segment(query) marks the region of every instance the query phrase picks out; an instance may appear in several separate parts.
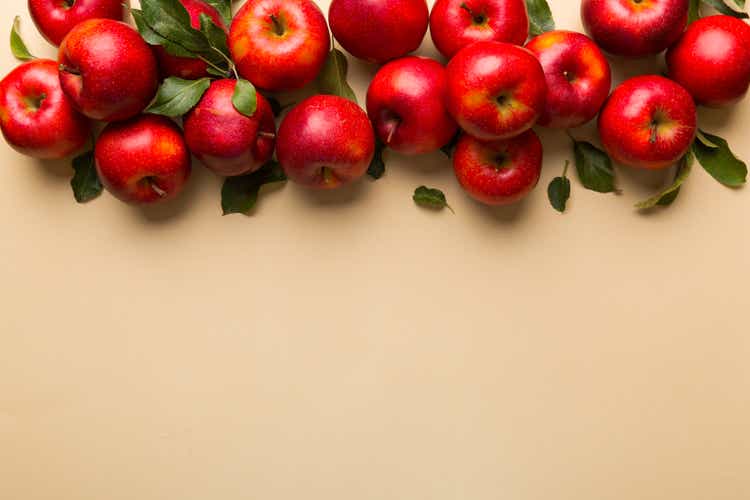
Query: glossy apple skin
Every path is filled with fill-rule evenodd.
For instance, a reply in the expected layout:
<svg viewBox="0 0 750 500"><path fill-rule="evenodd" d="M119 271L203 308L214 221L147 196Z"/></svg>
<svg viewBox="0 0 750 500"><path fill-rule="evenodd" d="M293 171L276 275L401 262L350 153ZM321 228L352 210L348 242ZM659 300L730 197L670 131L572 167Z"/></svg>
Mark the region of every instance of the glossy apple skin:
<svg viewBox="0 0 750 500"><path fill-rule="evenodd" d="M425 0L332 0L329 10L329 21L334 38L340 43L342 47L355 57L371 62L381 64L390 60L404 56L416 50L420 45L428 28L429 10Z"/></svg>
<svg viewBox="0 0 750 500"><path fill-rule="evenodd" d="M582 22L587 32L604 51L616 55L637 58L656 54L665 50L679 38L687 23L689 0L604 0L582 0L581 7Z"/></svg>
<svg viewBox="0 0 750 500"><path fill-rule="evenodd" d="M543 155L543 150L541 142L533 130L529 130L513 138L486 142L478 140L467 134L462 134L457 144L453 157L454 172L459 183L470 196L481 203L494 206L516 203L527 195L537 184L540 177Z"/></svg>
<svg viewBox="0 0 750 500"><path fill-rule="evenodd" d="M458 51L447 67L447 105L449 112L464 131L480 139L489 140L508 138L520 134L533 126L544 110L547 89L543 70L539 62L533 54L524 48L500 42L476 42Z"/></svg>
<svg viewBox="0 0 750 500"><path fill-rule="evenodd" d="M669 77L685 87L698 104L713 107L720 107L732 104L744 97L750 84L750 27L745 22L726 15L717 15L700 19L691 24L676 44L669 49L666 56Z"/></svg>
<svg viewBox="0 0 750 500"><path fill-rule="evenodd" d="M97 172L102 183L107 190L121 201L132 204L149 204L174 198L183 188L191 173L190 155L180 130L171 120L161 116L145 114L122 122L110 123L102 132L96 143L95 154Z"/></svg>
<svg viewBox="0 0 750 500"><path fill-rule="evenodd" d="M249 0L237 13L233 20L229 37L229 48L239 73L257 87L271 91L293 90L301 88L314 80L322 67L330 48L330 36L325 18L315 3L310 0Z"/></svg>
<svg viewBox="0 0 750 500"><path fill-rule="evenodd" d="M53 45L59 46L67 34L79 23L91 19L99 19L103 18L122 21L124 12L122 0L76 0L72 6L68 7L64 0L28 0L29 11L34 22L42 35Z"/></svg>
<svg viewBox="0 0 750 500"><path fill-rule="evenodd" d="M633 77L619 85L613 92L605 104L599 116L598 127L602 144L612 159L622 164L637 168L652 169L661 169L673 165L687 152L695 136L696 128L696 109L692 97L683 87L669 79L654 75Z"/></svg>
<svg viewBox="0 0 750 500"><path fill-rule="evenodd" d="M196 107L191 110L184 118L184 133L189 150L208 168L221 176L235 176L255 171L271 158L275 144L275 122L271 107L268 102L261 94L257 93L257 109L251 118L238 112L232 103L232 98L237 80L224 79L213 82Z"/></svg>
<svg viewBox="0 0 750 500"><path fill-rule="evenodd" d="M207 65L204 61L196 58L182 57L171 55L161 46L154 46L153 48L157 58L161 76L164 78L172 76L184 79L197 79L208 76ZM179 0L181 4L185 7L190 17L191 26L196 29L200 29L200 14L206 14L214 21L216 25L228 31L218 11L213 7L200 0Z"/></svg>
<svg viewBox="0 0 750 500"><path fill-rule="evenodd" d="M56 61L38 59L22 64L0 81L0 127L5 138L9 145L22 154L41 159L58 159L67 157L79 151L90 138L91 124L89 120L78 113L73 107L62 91Z"/></svg>
<svg viewBox="0 0 750 500"><path fill-rule="evenodd" d="M77 109L90 118L107 122L127 119L138 114L150 103L156 92L158 84L158 72L156 60L151 49L133 28L122 22L105 19L93 19L79 24L69 33L60 46L58 60L61 66L60 79L63 90Z"/></svg>
<svg viewBox="0 0 750 500"><path fill-rule="evenodd" d="M572 128L585 124L595 117L609 94L611 86L611 70L608 62L601 51L591 39L580 33L560 30L543 33L530 41L526 46L538 59L544 71L547 85L546 104L538 123L543 126L555 128Z"/></svg>
<svg viewBox="0 0 750 500"><path fill-rule="evenodd" d="M349 184L362 177L367 170L374 154L375 142L373 129L364 111L354 103L341 97L330 95L315 95L303 101L289 112L280 125L277 141L277 158L289 179L308 188L321 189L333 189Z"/></svg>
<svg viewBox="0 0 750 500"><path fill-rule="evenodd" d="M495 41L523 45L529 34L529 20L524 0L436 0L430 16L430 32L436 48L448 59L452 58L460 49L476 41Z"/></svg>
<svg viewBox="0 0 750 500"><path fill-rule="evenodd" d="M389 62L378 71L370 85L367 95L367 111L376 133L381 142L396 151L406 154L420 154L435 151L450 141L457 131L457 124L448 113L445 103L446 89L446 70L440 63L428 58L409 56Z"/></svg>

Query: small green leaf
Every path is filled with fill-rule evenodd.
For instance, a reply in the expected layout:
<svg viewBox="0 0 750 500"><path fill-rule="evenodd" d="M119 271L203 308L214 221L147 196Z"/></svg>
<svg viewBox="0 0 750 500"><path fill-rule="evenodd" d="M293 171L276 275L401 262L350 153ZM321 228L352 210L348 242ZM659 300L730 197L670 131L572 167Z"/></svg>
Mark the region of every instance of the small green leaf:
<svg viewBox="0 0 750 500"><path fill-rule="evenodd" d="M224 183L222 190L222 209L224 215L236 213L246 214L254 207L257 202L260 188L266 184L285 181L287 179L280 165L276 161L272 161L265 164L262 168L255 172L245 175L227 178Z"/></svg>
<svg viewBox="0 0 750 500"><path fill-rule="evenodd" d="M348 63L344 54L339 50L334 47L328 55L324 65L318 77L317 82L320 93L336 95L350 100L357 103L357 97L347 81L348 67Z"/></svg>
<svg viewBox="0 0 750 500"><path fill-rule="evenodd" d="M581 182L585 188L601 193L618 192L615 186L614 172L611 160L606 153L588 142L573 140L576 171Z"/></svg>
<svg viewBox="0 0 750 500"><path fill-rule="evenodd" d="M566 160L562 176L556 177L552 180L548 186L548 197L553 208L562 213L566 208L566 204L569 198L571 189L570 182L566 175L570 163Z"/></svg>
<svg viewBox="0 0 750 500"><path fill-rule="evenodd" d="M232 103L237 111L248 117L252 117L257 108L257 93L255 87L248 81L240 78L236 83L232 99Z"/></svg>
<svg viewBox="0 0 750 500"><path fill-rule="evenodd" d="M226 26L229 27L231 23L232 19L232 4L231 0L204 0L207 4L213 7L218 11L222 18Z"/></svg>
<svg viewBox="0 0 750 500"><path fill-rule="evenodd" d="M177 44L194 53L206 53L209 48L208 40L201 32L192 28L189 13L179 0L142 0L140 3L144 21L152 30L173 43Z"/></svg>
<svg viewBox="0 0 750 500"><path fill-rule="evenodd" d="M29 61L36 58L30 52L20 35L20 16L15 16L10 36L10 44L12 53L14 57L22 61Z"/></svg>
<svg viewBox="0 0 750 500"><path fill-rule="evenodd" d="M690 174L692 169L693 159L692 153L688 152L682 158L678 166L673 183L666 189L652 197L636 204L635 207L639 209L650 209L659 206L668 206L676 199L683 184Z"/></svg>
<svg viewBox="0 0 750 500"><path fill-rule="evenodd" d="M728 15L737 18L745 19L749 17L747 13L734 10L730 6L726 4L724 0L701 0L706 4L712 7L716 10L722 14Z"/></svg>
<svg viewBox="0 0 750 500"><path fill-rule="evenodd" d="M181 57L196 57L195 53L165 38L151 28L146 21L142 11L135 9L130 9L130 12L134 19L137 28L143 39L150 45L161 45L170 54Z"/></svg>
<svg viewBox="0 0 750 500"><path fill-rule="evenodd" d="M424 186L420 186L414 191L413 199L416 204L421 206L433 209L439 209L447 208L453 212L453 210L448 204L445 196L443 192L437 189Z"/></svg>
<svg viewBox="0 0 750 500"><path fill-rule="evenodd" d="M373 158L367 171L367 174L371 177L376 180L380 178L384 175L385 171L385 164L383 159L383 155L386 147L380 140L376 140L375 151Z"/></svg>
<svg viewBox="0 0 750 500"><path fill-rule="evenodd" d="M452 158L453 153L461 135L460 129L451 139L449 142L439 149L449 158Z"/></svg>
<svg viewBox="0 0 750 500"><path fill-rule="evenodd" d="M700 18L701 14L700 9L702 0L689 0L688 21L688 25Z"/></svg>
<svg viewBox="0 0 750 500"><path fill-rule="evenodd" d="M230 57L230 53L228 47L227 33L221 27L217 26L211 18L206 13L200 13L200 30L206 38L210 47L214 52L213 56L219 58L219 62L228 60Z"/></svg>
<svg viewBox="0 0 750 500"><path fill-rule="evenodd" d="M546 0L526 0L527 9L529 20L529 32L530 36L536 36L548 31L551 31L555 29L555 23L549 6Z"/></svg>
<svg viewBox="0 0 750 500"><path fill-rule="evenodd" d="M710 149L717 149L719 146L710 141L704 134L701 130L696 130L696 140L700 141L703 145Z"/></svg>
<svg viewBox="0 0 750 500"><path fill-rule="evenodd" d="M735 3L742 9L744 9L746 4L745 0L734 0L734 4Z"/></svg>
<svg viewBox="0 0 750 500"><path fill-rule="evenodd" d="M73 159L72 165L75 173L70 183L73 190L74 196L78 203L85 203L97 197L101 194L103 187L98 176L95 165L94 151L88 151Z"/></svg>
<svg viewBox="0 0 750 500"><path fill-rule="evenodd" d="M184 115L196 105L210 86L211 82L210 78L203 78L196 80L186 80L175 77L169 77L163 82L158 91L155 99L145 111L148 113L162 115L169 117L178 117Z"/></svg>
<svg viewBox="0 0 750 500"><path fill-rule="evenodd" d="M727 141L720 137L706 133L705 131L699 131L708 141L717 147L713 148L709 147L700 140L694 141L692 147L695 156L704 169L719 182L730 187L737 187L741 186L746 182L747 172L747 167L745 163L735 157L728 145Z"/></svg>

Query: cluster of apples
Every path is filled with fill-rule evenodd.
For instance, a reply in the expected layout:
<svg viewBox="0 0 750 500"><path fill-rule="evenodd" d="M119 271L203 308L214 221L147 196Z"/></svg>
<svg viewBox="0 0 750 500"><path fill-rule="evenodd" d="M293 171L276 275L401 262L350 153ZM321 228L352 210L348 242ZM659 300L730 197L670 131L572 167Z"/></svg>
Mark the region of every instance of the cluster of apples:
<svg viewBox="0 0 750 500"><path fill-rule="evenodd" d="M97 183L127 203L150 203L175 197L189 180L192 154L214 173L239 181L225 185L225 196L257 196L257 185L286 178L310 188L337 189L369 173L376 178L384 147L408 155L449 150L457 179L466 192L483 204L498 205L519 201L538 184L544 149L532 126L573 129L599 116L598 127L603 148L616 162L637 168L662 169L688 156L697 135L709 150L721 147L697 129L696 105L727 106L742 98L750 85L750 27L720 0L712 2L731 13L697 19L697 0L582 0L581 16L588 35L555 29L545 0L437 0L431 13L425 0L332 0L328 17L333 38L352 56L381 65L369 87L365 113L346 81L347 61L332 44L328 22L313 0L248 0L233 17L231 0L140 0L140 10L131 9L137 29L125 24L121 0L29 0L30 13L43 37L60 48L57 61L35 59L26 51L15 26L11 39L15 55L27 61L0 81L0 127L7 142L21 153L46 160L72 156L92 141L94 149L74 162L90 185L79 186L78 201L95 196ZM611 68L601 49L617 56L642 57L667 51L668 76L642 75L623 82L611 94ZM275 117L280 107L271 94L305 88L317 80L319 93L301 101L286 114L277 131ZM428 58L408 55L419 47L428 29L447 66ZM107 123L93 139L94 121Z"/></svg>

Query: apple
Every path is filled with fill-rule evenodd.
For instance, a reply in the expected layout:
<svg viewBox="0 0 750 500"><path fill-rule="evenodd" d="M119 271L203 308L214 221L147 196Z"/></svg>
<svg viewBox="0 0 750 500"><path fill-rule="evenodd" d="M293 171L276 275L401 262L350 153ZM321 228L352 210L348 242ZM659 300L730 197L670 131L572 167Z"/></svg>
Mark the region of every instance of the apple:
<svg viewBox="0 0 750 500"><path fill-rule="evenodd" d="M60 159L71 155L80 150L91 136L91 122L75 110L61 89L57 63L51 60L39 59L22 64L0 81L0 128L6 140L14 149L23 154L41 159Z"/></svg>
<svg viewBox="0 0 750 500"><path fill-rule="evenodd" d="M526 46L539 60L545 73L547 88L545 109L538 121L539 125L555 128L572 128L585 124L595 117L609 94L611 85L611 72L609 64L599 48L591 39L580 33L560 30L547 32L532 39Z"/></svg>
<svg viewBox="0 0 750 500"><path fill-rule="evenodd" d="M158 84L158 73L156 60L151 49L136 30L122 22L106 19L94 19L79 23L66 37L59 48L60 79L63 90L77 109L90 118L107 122L127 119L138 114L149 104L156 92Z"/></svg>
<svg viewBox="0 0 750 500"><path fill-rule="evenodd" d="M28 0L28 6L32 19L43 36L53 45L59 46L67 34L79 23L87 20L103 18L117 20L123 20L123 0Z"/></svg>
<svg viewBox="0 0 750 500"><path fill-rule="evenodd" d="M276 129L273 112L267 100L258 92L257 97L257 108L252 117L248 117L237 111L232 103L232 98L237 80L224 79L213 82L196 107L191 110L184 118L184 134L189 150L209 169L222 176L235 176L255 171L271 158L274 150Z"/></svg>
<svg viewBox="0 0 750 500"><path fill-rule="evenodd" d="M488 205L506 205L514 203L525 197L537 184L541 173L543 150L541 142L533 130L528 130L520 135L507 139L488 141L481 141L467 134L462 134L457 144L453 157L453 164L456 177L463 189L475 200Z"/></svg>
<svg viewBox="0 0 750 500"><path fill-rule="evenodd" d="M429 19L429 10L425 0L332 0L329 10L329 20L334 37L344 49L357 58L380 64L405 55L418 49L427 31Z"/></svg>
<svg viewBox="0 0 750 500"><path fill-rule="evenodd" d="M696 108L691 96L683 87L669 79L655 75L646 75L628 79L616 88L606 102L599 116L598 127L602 144L612 159L622 164L634 167L648 169L659 169L668 167L678 161L688 150L694 138L696 130Z"/></svg>
<svg viewBox="0 0 750 500"><path fill-rule="evenodd" d="M612 54L629 57L642 57L657 54L665 50L678 39L687 24L689 4L689 0L582 0L581 7L582 22L587 32L602 49Z"/></svg>
<svg viewBox="0 0 750 500"><path fill-rule="evenodd" d="M714 107L726 106L743 98L750 84L750 27L745 22L726 15L716 15L700 19L691 24L676 44L669 49L666 56L669 77L682 85L693 97L698 104Z"/></svg>
<svg viewBox="0 0 750 500"><path fill-rule="evenodd" d="M119 200L132 204L148 204L173 198L182 190L190 175L191 169L190 156L181 132L175 123L162 116L145 114L135 117L127 121L111 123L104 128L95 146L96 169L103 186Z"/></svg>
<svg viewBox="0 0 750 500"><path fill-rule="evenodd" d="M277 141L277 159L290 180L310 188L323 189L333 189L349 184L363 176L367 170L374 154L375 142L373 129L364 111L352 101L334 95L316 95L304 100L290 111L280 125Z"/></svg>
<svg viewBox="0 0 750 500"><path fill-rule="evenodd" d="M313 81L321 70L330 49L330 37L325 17L316 4L310 0L249 0L237 13L230 28L229 48L239 74L257 87L271 91L279 91L299 89Z"/></svg>
<svg viewBox="0 0 750 500"><path fill-rule="evenodd" d="M529 20L524 0L436 0L430 16L430 32L436 48L448 59L452 58L460 49L476 41L495 41L523 45L529 34Z"/></svg>
<svg viewBox="0 0 750 500"><path fill-rule="evenodd" d="M438 149L450 141L457 131L457 124L449 115L445 106L446 84L446 70L440 63L428 58L409 56L389 62L378 71L370 85L367 94L367 111L379 139L390 148L401 153L410 154L427 153Z"/></svg>
<svg viewBox="0 0 750 500"><path fill-rule="evenodd" d="M489 140L508 138L520 134L533 126L544 110L547 89L543 70L537 58L527 49L510 44L490 41L486 42L476 42L460 50L447 65L447 109L464 131L480 139Z"/></svg>

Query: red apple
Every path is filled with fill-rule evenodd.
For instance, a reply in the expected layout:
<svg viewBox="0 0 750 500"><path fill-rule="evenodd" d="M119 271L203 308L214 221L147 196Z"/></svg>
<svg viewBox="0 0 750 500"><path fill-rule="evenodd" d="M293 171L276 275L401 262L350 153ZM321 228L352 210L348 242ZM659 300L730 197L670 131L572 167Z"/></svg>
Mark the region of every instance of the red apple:
<svg viewBox="0 0 750 500"><path fill-rule="evenodd" d="M272 91L291 90L301 88L314 80L322 68L330 48L330 36L324 15L312 0L249 0L237 13L232 23L229 38L229 48L240 75L258 87Z"/></svg>
<svg viewBox="0 0 750 500"><path fill-rule="evenodd" d="M612 54L630 57L642 57L662 52L678 39L687 24L689 0L581 0L581 14L583 25L589 34L602 49Z"/></svg>
<svg viewBox="0 0 750 500"><path fill-rule="evenodd" d="M428 28L429 9L425 0L332 0L329 10L329 19L333 35L343 48L356 57L370 62L381 63L403 56L418 49Z"/></svg>
<svg viewBox="0 0 750 500"><path fill-rule="evenodd" d="M444 67L432 59L410 56L389 62L378 71L369 87L367 95L367 111L377 135L382 142L394 150L406 154L417 154L430 152L438 149L450 141L457 131L457 124L449 115L445 106L446 84L446 72Z"/></svg>
<svg viewBox="0 0 750 500"><path fill-rule="evenodd" d="M693 97L698 104L714 107L726 106L743 98L750 84L750 27L745 22L726 15L717 15L700 19L691 24L676 44L670 48L666 55L669 77L681 84Z"/></svg>
<svg viewBox="0 0 750 500"><path fill-rule="evenodd" d="M521 47L499 42L476 42L458 51L447 67L448 86L447 103L449 112L466 132L480 139L491 140L506 138L518 135L533 126L544 110L546 91L545 75L539 62L531 52Z"/></svg>
<svg viewBox="0 0 750 500"><path fill-rule="evenodd" d="M238 112L231 102L237 80L224 79L213 82L196 107L191 110L184 118L184 131L187 144L191 152L209 169L222 176L236 176L256 170L271 158L274 149L276 128L273 113L267 100L258 92L257 97L257 109L251 118Z"/></svg>
<svg viewBox="0 0 750 500"><path fill-rule="evenodd" d="M180 130L171 120L161 116L147 114L139 116L123 122L111 123L103 131L98 139L95 149L96 168L101 181L105 188L117 198L127 203L136 204L147 204L173 198L182 190L190 175L191 170L190 155Z"/></svg>
<svg viewBox="0 0 750 500"><path fill-rule="evenodd" d="M612 159L622 164L634 167L649 169L658 169L667 167L678 161L688 150L694 138L696 130L696 109L692 98L688 92L678 84L664 77L652 75L630 78L617 87L606 102L600 114L598 124L599 132L602 143Z"/></svg>
<svg viewBox="0 0 750 500"><path fill-rule="evenodd" d="M60 45L65 36L79 23L87 20L104 18L116 20L123 20L123 0L28 0L28 6L32 19L43 36L51 43L56 46Z"/></svg>
<svg viewBox="0 0 750 500"><path fill-rule="evenodd" d="M321 189L333 189L351 183L364 175L373 157L375 145L373 129L364 111L352 101L333 95L315 95L303 101L289 112L280 125L277 141L277 158L289 179L306 187Z"/></svg>
<svg viewBox="0 0 750 500"><path fill-rule="evenodd" d="M436 0L430 16L430 29L432 38L436 47L446 58L450 59L462 48L476 41L495 41L521 45L527 40L529 29L529 21L524 0Z"/></svg>
<svg viewBox="0 0 750 500"><path fill-rule="evenodd" d="M138 114L149 104L156 92L158 83L156 60L151 49L136 30L124 23L107 19L93 19L78 24L63 41L59 49L60 79L63 90L77 108L85 115L96 120L109 121L123 120Z"/></svg>
<svg viewBox="0 0 750 500"><path fill-rule="evenodd" d="M543 149L539 138L531 129L513 138L487 142L479 140L467 134L462 134L457 144L453 157L453 164L456 177L465 191L476 200L487 205L506 205L514 203L526 196L536 185L539 179L542 165Z"/></svg>
<svg viewBox="0 0 750 500"><path fill-rule="evenodd" d="M611 72L609 64L600 50L593 41L583 34L569 31L552 31L541 34L530 41L526 46L539 60L545 73L547 88L546 105L543 113L538 122L540 125L556 128L571 128L585 124L595 117L609 94L611 83Z"/></svg>
<svg viewBox="0 0 750 500"><path fill-rule="evenodd" d="M89 121L75 110L64 94L60 86L57 62L38 59L18 66L0 82L0 127L6 140L14 149L23 154L42 159L60 159L71 155L81 149L90 137L91 125Z"/></svg>

